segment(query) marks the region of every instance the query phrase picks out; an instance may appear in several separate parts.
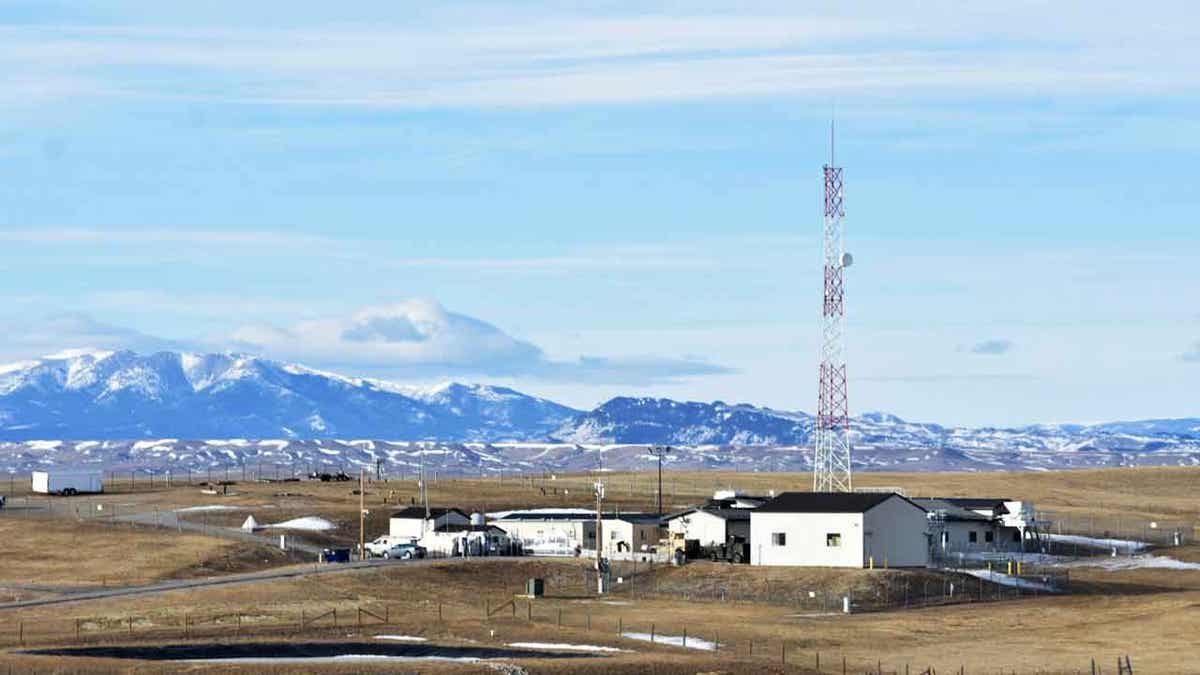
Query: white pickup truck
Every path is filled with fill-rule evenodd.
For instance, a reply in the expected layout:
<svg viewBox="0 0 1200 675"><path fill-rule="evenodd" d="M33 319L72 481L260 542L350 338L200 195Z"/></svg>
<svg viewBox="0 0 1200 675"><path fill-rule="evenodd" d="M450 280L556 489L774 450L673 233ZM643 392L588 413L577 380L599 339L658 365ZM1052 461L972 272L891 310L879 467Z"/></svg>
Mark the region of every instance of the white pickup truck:
<svg viewBox="0 0 1200 675"><path fill-rule="evenodd" d="M389 553L399 545L410 545L416 543L414 539L410 537L400 537L384 535L370 542L365 545L366 550L372 555L378 557L390 556Z"/></svg>

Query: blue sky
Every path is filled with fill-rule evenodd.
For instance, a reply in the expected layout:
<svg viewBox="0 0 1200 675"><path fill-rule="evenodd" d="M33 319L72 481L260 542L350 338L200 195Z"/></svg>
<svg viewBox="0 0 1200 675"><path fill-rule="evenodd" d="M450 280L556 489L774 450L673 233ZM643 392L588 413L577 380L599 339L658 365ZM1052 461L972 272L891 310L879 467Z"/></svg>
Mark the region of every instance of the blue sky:
<svg viewBox="0 0 1200 675"><path fill-rule="evenodd" d="M961 3L736 3L597 3L582 11L572 3L368 5L349 16L324 3L88 3L0 2L0 301L0 359L15 360L72 347L239 349L354 374L425 383L450 378L506 384L586 408L619 393L740 401L808 411L814 407L820 284L820 177L831 114L839 120L838 162L846 167L847 245L857 259L848 281L851 406L923 420L974 425L1200 415L1200 276L1195 167L1200 155L1200 16L1186 3L1158 3L1154 12L1116 2L1006 3L1003 10L962 9Z"/></svg>

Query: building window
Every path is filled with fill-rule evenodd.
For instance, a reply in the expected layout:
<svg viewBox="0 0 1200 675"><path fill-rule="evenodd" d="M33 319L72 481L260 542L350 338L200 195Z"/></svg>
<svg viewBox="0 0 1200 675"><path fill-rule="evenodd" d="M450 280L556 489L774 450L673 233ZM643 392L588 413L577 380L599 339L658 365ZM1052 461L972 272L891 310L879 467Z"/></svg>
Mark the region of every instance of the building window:
<svg viewBox="0 0 1200 675"><path fill-rule="evenodd" d="M988 530L985 534L985 542L990 543L994 542L994 532Z"/></svg>
<svg viewBox="0 0 1200 675"><path fill-rule="evenodd" d="M786 533L778 532L776 533L772 533L771 538L773 546L786 546Z"/></svg>
<svg viewBox="0 0 1200 675"><path fill-rule="evenodd" d="M826 543L827 547L841 547L841 533L827 533L826 538Z"/></svg>
<svg viewBox="0 0 1200 675"><path fill-rule="evenodd" d="M1021 540L1021 534L1019 530L1014 530L1012 534L1012 541L1015 543L1019 543Z"/></svg>
<svg viewBox="0 0 1200 675"><path fill-rule="evenodd" d="M968 535L968 539L969 543L977 543L978 539L978 535L976 531L970 531Z"/></svg>

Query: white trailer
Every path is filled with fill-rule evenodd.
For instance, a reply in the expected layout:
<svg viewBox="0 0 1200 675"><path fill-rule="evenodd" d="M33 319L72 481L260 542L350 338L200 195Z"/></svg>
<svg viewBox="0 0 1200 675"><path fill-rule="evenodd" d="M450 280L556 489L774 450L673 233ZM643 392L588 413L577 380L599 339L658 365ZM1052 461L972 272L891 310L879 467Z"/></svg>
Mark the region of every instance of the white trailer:
<svg viewBox="0 0 1200 675"><path fill-rule="evenodd" d="M68 495L84 493L103 493L102 470L49 470L47 471L34 471L32 475L32 491L41 494L51 494Z"/></svg>

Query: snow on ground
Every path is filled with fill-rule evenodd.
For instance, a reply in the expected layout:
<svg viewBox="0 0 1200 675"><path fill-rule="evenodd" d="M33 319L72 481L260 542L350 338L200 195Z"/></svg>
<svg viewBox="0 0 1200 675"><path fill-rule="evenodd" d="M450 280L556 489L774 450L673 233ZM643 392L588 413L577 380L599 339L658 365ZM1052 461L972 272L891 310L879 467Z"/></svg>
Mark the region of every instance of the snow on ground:
<svg viewBox="0 0 1200 675"><path fill-rule="evenodd" d="M266 526L272 528L301 530L314 531L323 531L336 529L336 525L326 519L314 516L306 516Z"/></svg>
<svg viewBox="0 0 1200 675"><path fill-rule="evenodd" d="M575 651L598 652L629 652L629 650L606 646L562 643L517 642L513 643L508 643L507 646L517 648L541 649Z"/></svg>
<svg viewBox="0 0 1200 675"><path fill-rule="evenodd" d="M1025 590L1030 590L1046 592L1057 592L1057 589L1047 584L988 570L959 570L964 573L993 583L1005 586L1019 588Z"/></svg>
<svg viewBox="0 0 1200 675"><path fill-rule="evenodd" d="M453 662L476 663L482 660L478 657L416 656L398 656L367 654L346 654L337 656L321 657L257 657L235 658L187 659L176 661L180 663L233 664L283 664L300 665L324 663L365 662L401 662L424 661L446 661Z"/></svg>
<svg viewBox="0 0 1200 675"><path fill-rule="evenodd" d="M228 505L202 505L200 506L194 506L175 509L175 513L204 512L235 511L243 510L239 507Z"/></svg>
<svg viewBox="0 0 1200 675"><path fill-rule="evenodd" d="M374 635L375 639L400 641L413 642L424 642L428 640L424 637L404 635Z"/></svg>
<svg viewBox="0 0 1200 675"><path fill-rule="evenodd" d="M698 638L689 636L685 646L683 636L675 636L644 633L638 632L623 632L622 636L627 638L644 641L648 641L657 644L664 644L698 650L711 651L715 651L715 643Z"/></svg>
<svg viewBox="0 0 1200 675"><path fill-rule="evenodd" d="M551 508L539 508L492 512L485 514L490 518L501 519L510 515L522 515L553 514L557 513L583 515L595 515L595 509L577 508Z"/></svg>
<svg viewBox="0 0 1200 675"><path fill-rule="evenodd" d="M1049 533L1045 535L1052 541L1065 544L1075 544L1103 549L1110 549L1115 548L1119 551L1139 551L1148 548L1148 543L1133 540L1102 538L1097 538L1079 535Z"/></svg>
<svg viewBox="0 0 1200 675"><path fill-rule="evenodd" d="M1132 569L1147 568L1186 570L1200 570L1200 563L1187 562L1164 556L1146 555L1148 556L1116 557L1099 557L1074 561L1068 565L1078 567L1095 567L1111 571Z"/></svg>

